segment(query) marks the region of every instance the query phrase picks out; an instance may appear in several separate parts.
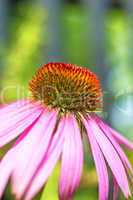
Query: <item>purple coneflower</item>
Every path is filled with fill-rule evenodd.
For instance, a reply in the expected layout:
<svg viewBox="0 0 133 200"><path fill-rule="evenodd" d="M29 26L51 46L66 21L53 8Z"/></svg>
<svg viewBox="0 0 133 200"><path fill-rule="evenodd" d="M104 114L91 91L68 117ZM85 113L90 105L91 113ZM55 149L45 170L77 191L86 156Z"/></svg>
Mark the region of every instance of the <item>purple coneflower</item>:
<svg viewBox="0 0 133 200"><path fill-rule="evenodd" d="M94 160L98 177L99 185L99 200L107 200L109 192L109 180L108 169L112 172L114 183L114 200L117 198L118 188L120 188L127 200L131 193L130 185L133 181L133 169L120 145L123 145L129 149L133 150L133 144L126 139L110 127L95 113L101 110L102 106L102 93L99 82L95 74L87 69L75 65L60 63L49 63L40 68L29 84L29 86L32 96L27 100L22 100L15 102L0 109L0 118L1 122L0 131L0 147L2 147L17 137L16 141L0 162L0 197L2 197L5 187L10 179L12 191L16 199L31 200L39 192L50 176L58 160L61 159L61 169L59 181L59 200L71 200L75 191L79 185L82 173L83 163L83 147L82 140L84 133L87 137Z"/></svg>

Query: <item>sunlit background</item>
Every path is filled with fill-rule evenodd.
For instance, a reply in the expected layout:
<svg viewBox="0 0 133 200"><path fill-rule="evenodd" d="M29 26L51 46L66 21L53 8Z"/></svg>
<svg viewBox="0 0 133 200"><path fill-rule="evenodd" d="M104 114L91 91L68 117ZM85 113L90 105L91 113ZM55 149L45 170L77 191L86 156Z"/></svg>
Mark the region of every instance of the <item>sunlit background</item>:
<svg viewBox="0 0 133 200"><path fill-rule="evenodd" d="M57 61L75 64L88 67L98 75L102 84L104 99L104 108L103 117L115 128L128 138L133 140L133 19L133 0L57 0L0 0L0 77L1 103L7 103L16 99L27 97L28 93L28 82L38 67L45 63L53 61ZM98 195L97 178L93 162L90 154L87 148L85 148L85 159L84 172L79 189L75 195L74 200L98 200ZM57 183L58 183L59 167L58 164L44 191L35 199L48 200L58 200L57 192L58 188ZM13 199L10 193L10 187L8 187L3 198L7 200ZM127 152L132 162L133 164L133 155ZM124 199L120 194L119 200ZM1 149L1 157L4 151ZM111 195L109 200L112 200Z"/></svg>

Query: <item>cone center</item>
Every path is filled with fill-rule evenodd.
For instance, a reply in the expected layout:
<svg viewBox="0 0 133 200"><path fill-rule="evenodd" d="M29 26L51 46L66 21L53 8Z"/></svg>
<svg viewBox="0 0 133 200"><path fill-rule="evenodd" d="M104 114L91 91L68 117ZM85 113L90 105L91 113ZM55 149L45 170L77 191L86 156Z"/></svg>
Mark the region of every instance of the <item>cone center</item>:
<svg viewBox="0 0 133 200"><path fill-rule="evenodd" d="M102 108L102 95L100 86L99 81L94 73L93 74L90 70L74 65L70 64L58 63L48 63L40 68L32 79L29 84L30 90L32 94L32 98L37 101L41 101L45 106L48 106L52 108L58 108L62 111L65 112L69 111L70 112L75 112L80 111L78 112L96 111Z"/></svg>

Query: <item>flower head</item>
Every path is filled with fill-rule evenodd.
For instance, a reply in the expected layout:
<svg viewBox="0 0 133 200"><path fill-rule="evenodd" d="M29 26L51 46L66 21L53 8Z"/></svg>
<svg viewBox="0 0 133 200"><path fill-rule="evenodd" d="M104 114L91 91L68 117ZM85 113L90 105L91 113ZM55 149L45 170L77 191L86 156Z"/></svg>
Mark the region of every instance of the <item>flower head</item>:
<svg viewBox="0 0 133 200"><path fill-rule="evenodd" d="M101 108L102 103L101 99L102 95L100 85L96 75L87 69L76 66L71 64L57 63L50 63L46 65L45 65L38 70L36 74L30 82L29 85L30 91L32 92L32 96L35 101L41 101L44 105L49 107L52 108L57 108L62 112L68 112L68 111L77 113L78 112L96 111L96 110Z"/></svg>
<svg viewBox="0 0 133 200"><path fill-rule="evenodd" d="M13 193L17 199L30 200L37 194L46 182L51 174L58 160L61 160L61 169L59 181L59 200L71 200L76 189L78 188L82 174L83 162L83 150L82 135L86 133L91 149L91 153L94 159L99 183L99 200L107 200L109 192L109 181L108 170L110 167L114 181L114 200L117 198L118 189L119 187L127 199L131 194L130 182L132 185L133 169L120 145L124 145L133 151L133 144L106 124L96 113L102 108L102 93L99 81L95 74L87 69L75 65L60 63L49 63L40 68L32 79L29 84L31 95L28 100L22 100L15 102L0 109L0 118L2 123L0 129L0 148L14 139L17 138L11 149L6 154L0 162L0 198L10 178Z"/></svg>

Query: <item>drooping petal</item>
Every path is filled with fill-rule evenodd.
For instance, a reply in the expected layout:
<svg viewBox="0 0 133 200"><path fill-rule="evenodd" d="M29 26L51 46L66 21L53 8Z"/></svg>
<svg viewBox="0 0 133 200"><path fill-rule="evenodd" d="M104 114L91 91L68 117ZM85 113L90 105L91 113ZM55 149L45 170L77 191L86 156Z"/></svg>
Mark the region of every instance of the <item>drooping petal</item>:
<svg viewBox="0 0 133 200"><path fill-rule="evenodd" d="M57 118L57 113L55 112L51 112L45 111L30 131L21 144L17 146L17 153L18 155L15 162L16 162L16 166L14 170L13 179L13 193L15 193L18 198L21 198L26 190L30 181L36 170L36 169L46 153L52 136L53 130L54 130ZM21 185L20 183L19 185L20 181L21 179Z"/></svg>
<svg viewBox="0 0 133 200"><path fill-rule="evenodd" d="M31 200L43 186L46 182L57 162L61 154L63 144L64 140L64 136L66 133L67 127L67 123L65 123L65 120L66 119L61 119L57 130L54 134L49 148L47 154L45 154L41 162L37 164L39 165L38 166L32 178L25 194L24 200ZM64 128L64 123L65 125L65 127Z"/></svg>
<svg viewBox="0 0 133 200"><path fill-rule="evenodd" d="M132 150L133 152L133 142L131 142L126 138L122 135L120 134L115 130L110 127L109 126L110 131L112 134L121 145L123 145L130 150Z"/></svg>
<svg viewBox="0 0 133 200"><path fill-rule="evenodd" d="M41 106L36 104L29 103L24 104L23 107L20 103L21 107L17 106L14 108L17 103L19 106L18 101L15 105L15 103L8 106L6 106L11 108L11 110L7 108L6 107L2 109L3 115L4 116L0 116L0 118L2 121L0 128L0 147L4 146L6 144L15 138L19 135L38 118L42 111L43 110ZM3 111L6 110L6 112Z"/></svg>
<svg viewBox="0 0 133 200"><path fill-rule="evenodd" d="M4 131L6 127L6 130L11 128L14 124L19 122L21 118L22 118L22 119L33 111L33 112L37 110L41 110L39 109L43 107L36 105L38 104L34 104L28 103L30 104L25 104L22 106L18 108L19 107L15 106L17 107L9 112L4 112L3 115L0 116L0 120L4 121L3 122L1 128L0 136L4 135Z"/></svg>
<svg viewBox="0 0 133 200"><path fill-rule="evenodd" d="M74 118L75 117L68 117L67 120L68 122L66 131L65 136L64 146L63 149L62 158L61 173L59 187L59 192L60 200L71 200L74 192L77 188L79 186L80 180L82 174L83 156L83 149L82 144L80 131L76 121Z"/></svg>
<svg viewBox="0 0 133 200"><path fill-rule="evenodd" d="M104 124L104 126L106 126L110 131L110 132L114 138L118 141L120 145L123 145L130 150L133 150L133 142L131 142L126 138L115 130L108 125L107 124L107 123L103 121L100 117L97 116L98 119L99 117L100 122L102 120Z"/></svg>
<svg viewBox="0 0 133 200"><path fill-rule="evenodd" d="M13 154L13 150L8 151L7 153L1 161L0 164L0 199L2 199L2 196L4 192L6 186L11 175L13 169L14 163Z"/></svg>
<svg viewBox="0 0 133 200"><path fill-rule="evenodd" d="M121 160L118 153L117 152L112 144L109 140L101 130L98 126L95 121L89 118L87 121L85 119L85 126L88 122L88 126L91 127L91 131L92 130L95 137L108 163L117 182L119 186L123 192L126 198L128 198L130 195L130 191L128 183L127 175L126 174L125 169Z"/></svg>
<svg viewBox="0 0 133 200"><path fill-rule="evenodd" d="M40 105L40 103L34 103L29 100L20 100L13 102L9 104L5 105L0 108L0 121L3 117L4 119L9 118L19 113L19 112L23 112L22 111L30 109L31 107L35 107L35 105Z"/></svg>
<svg viewBox="0 0 133 200"><path fill-rule="evenodd" d="M0 110L0 116L4 114L10 113L10 114L14 111L15 111L20 108L24 106L25 105L29 104L29 100L27 100L23 99L25 100L20 100L13 102L9 104L3 105L2 106Z"/></svg>
<svg viewBox="0 0 133 200"><path fill-rule="evenodd" d="M14 147L10 149L2 159L0 163L0 198L1 198L5 188L8 182L8 181L12 174L15 164L15 159L16 151L15 144ZM31 127L33 126L29 126L29 130L30 128ZM12 106L14 105L9 105ZM15 106L15 103L14 104Z"/></svg>
<svg viewBox="0 0 133 200"><path fill-rule="evenodd" d="M102 153L96 140L92 130L91 129L87 123L86 126L86 127L89 140L91 147L92 152L95 163L98 176L99 186L99 200L106 200L108 199L109 187L109 182L108 173L105 161Z"/></svg>
<svg viewBox="0 0 133 200"><path fill-rule="evenodd" d="M97 122L104 133L108 138L113 145L116 150L118 153L121 159L125 166L125 168L128 168L131 172L133 175L133 169L126 155L120 146L117 142L117 141L113 136L111 133L110 128L107 126L106 125L101 119L96 116L92 118L95 120L97 121L95 122Z"/></svg>
<svg viewBox="0 0 133 200"><path fill-rule="evenodd" d="M119 188L116 180L114 176L113 178L113 200L117 200Z"/></svg>

